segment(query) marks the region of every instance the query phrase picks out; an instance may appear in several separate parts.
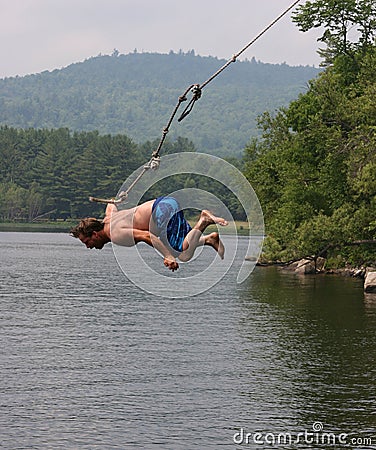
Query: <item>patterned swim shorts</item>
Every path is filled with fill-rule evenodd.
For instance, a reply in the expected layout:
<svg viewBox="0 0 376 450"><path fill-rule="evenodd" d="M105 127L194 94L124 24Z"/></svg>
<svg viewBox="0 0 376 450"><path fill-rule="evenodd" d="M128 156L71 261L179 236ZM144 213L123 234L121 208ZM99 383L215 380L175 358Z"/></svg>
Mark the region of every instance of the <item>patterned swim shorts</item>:
<svg viewBox="0 0 376 450"><path fill-rule="evenodd" d="M155 201L152 208L152 217L156 226L157 226L161 240L166 242L166 240L173 249L181 254L184 239L191 229L192 229L188 222L185 220L183 211L180 208L179 204L175 198L171 197L158 197Z"/></svg>

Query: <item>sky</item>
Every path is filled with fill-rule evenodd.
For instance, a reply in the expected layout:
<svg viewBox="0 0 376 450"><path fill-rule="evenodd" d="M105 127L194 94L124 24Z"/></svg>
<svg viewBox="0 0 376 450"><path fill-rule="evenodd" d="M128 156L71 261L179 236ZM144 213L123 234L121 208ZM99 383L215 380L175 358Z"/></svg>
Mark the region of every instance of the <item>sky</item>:
<svg viewBox="0 0 376 450"><path fill-rule="evenodd" d="M227 60L239 51L294 2L293 0L0 0L0 78L58 69L100 54L111 54L115 48L123 55L134 51L164 53L194 50L196 54L203 56L213 56ZM286 63L290 65L320 65L320 59L317 53L318 46L317 38L320 34L317 30L304 33L300 32L288 14L246 51L240 59L255 57L259 61L271 63Z"/></svg>

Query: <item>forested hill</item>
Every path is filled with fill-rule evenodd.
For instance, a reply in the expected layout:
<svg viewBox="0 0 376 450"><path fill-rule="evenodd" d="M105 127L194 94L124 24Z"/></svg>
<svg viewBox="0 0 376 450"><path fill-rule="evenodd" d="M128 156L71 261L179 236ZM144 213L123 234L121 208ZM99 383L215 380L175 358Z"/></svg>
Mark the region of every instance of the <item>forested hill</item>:
<svg viewBox="0 0 376 450"><path fill-rule="evenodd" d="M175 54L135 53L120 55L115 50L112 55L94 57L59 70L21 77L8 78L0 80L0 124L24 128L54 128L67 127L73 131L97 130L102 134L124 133L138 143L159 138L179 97L190 84L203 83L226 62L214 57L203 57L195 55L194 51ZM317 76L319 69L307 66L291 67L286 64L275 65L252 61L238 61L230 66L203 90L203 94L190 116L180 123L174 122L168 135L172 138L183 136L193 141L197 150L218 155L240 155L250 138L257 135L257 117L266 110L272 111L287 104L307 89L307 82Z"/></svg>

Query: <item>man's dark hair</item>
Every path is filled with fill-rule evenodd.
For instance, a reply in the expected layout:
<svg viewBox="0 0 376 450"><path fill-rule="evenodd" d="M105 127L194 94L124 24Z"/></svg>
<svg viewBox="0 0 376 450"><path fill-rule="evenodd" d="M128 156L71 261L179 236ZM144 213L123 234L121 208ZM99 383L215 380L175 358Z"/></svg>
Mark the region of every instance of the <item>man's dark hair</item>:
<svg viewBox="0 0 376 450"><path fill-rule="evenodd" d="M98 232L104 229L104 222L98 220L95 218L85 218L80 221L78 225L74 227L70 230L70 234L75 237L78 238L80 234L81 234L86 237L91 237L94 231Z"/></svg>

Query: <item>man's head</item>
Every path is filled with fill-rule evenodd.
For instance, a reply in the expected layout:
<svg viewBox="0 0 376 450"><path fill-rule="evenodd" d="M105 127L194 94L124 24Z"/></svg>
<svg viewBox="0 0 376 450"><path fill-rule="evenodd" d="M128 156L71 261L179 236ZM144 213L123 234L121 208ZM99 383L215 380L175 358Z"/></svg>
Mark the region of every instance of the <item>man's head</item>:
<svg viewBox="0 0 376 450"><path fill-rule="evenodd" d="M79 224L70 230L70 234L75 237L78 238L85 244L87 248L93 248L102 249L103 247L109 240L104 233L104 223L94 218L85 218L80 221Z"/></svg>

